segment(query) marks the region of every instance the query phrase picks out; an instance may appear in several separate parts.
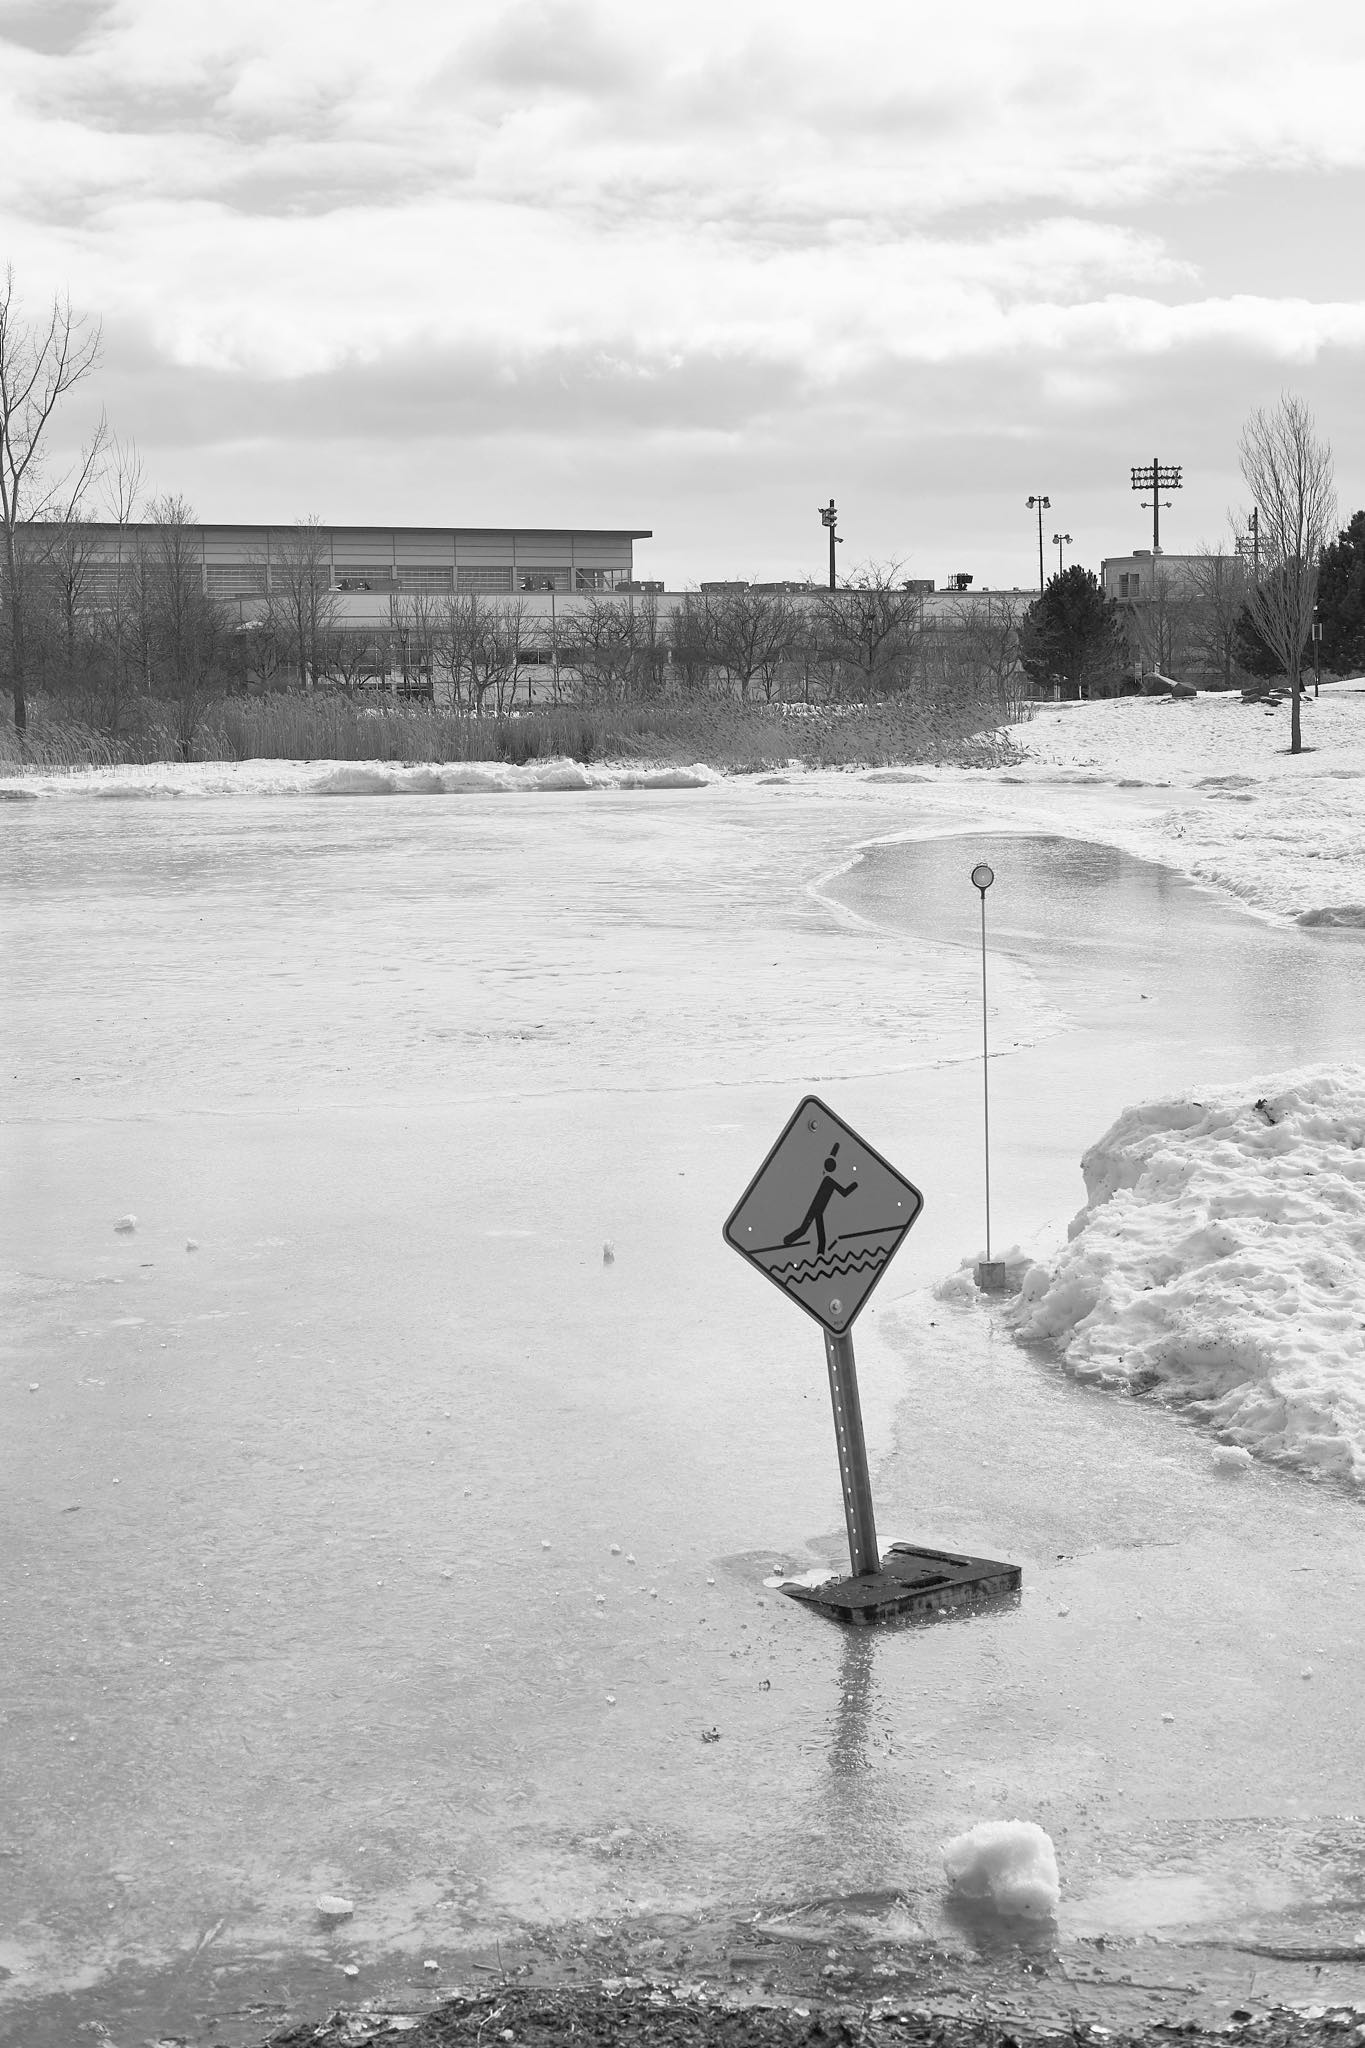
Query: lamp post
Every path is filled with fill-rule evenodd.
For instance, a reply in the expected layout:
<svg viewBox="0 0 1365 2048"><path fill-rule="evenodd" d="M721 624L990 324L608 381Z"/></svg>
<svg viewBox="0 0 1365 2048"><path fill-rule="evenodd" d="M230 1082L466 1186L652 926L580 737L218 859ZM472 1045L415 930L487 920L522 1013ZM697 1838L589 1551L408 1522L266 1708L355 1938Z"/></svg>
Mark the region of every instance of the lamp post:
<svg viewBox="0 0 1365 2048"><path fill-rule="evenodd" d="M1059 576L1063 573L1064 566L1063 555L1063 544L1072 544L1072 536L1068 533L1053 533L1052 542L1058 547L1059 561Z"/></svg>
<svg viewBox="0 0 1365 2048"><path fill-rule="evenodd" d="M1029 496L1026 502L1030 509L1037 508L1040 596L1045 588L1045 579L1043 531L1043 511L1050 508L1050 496L1034 494Z"/></svg>
<svg viewBox="0 0 1365 2048"><path fill-rule="evenodd" d="M976 1268L976 1283L982 1291L1000 1292L1006 1290L1008 1282L1004 1263L991 1261L991 1240L989 1157L989 1101L985 902L986 892L995 879L993 869L983 861L972 868L970 880L979 889L981 912L983 1062L983 1109L986 1257Z"/></svg>
<svg viewBox="0 0 1365 2048"><path fill-rule="evenodd" d="M1150 508L1153 512L1153 557L1160 554L1159 527L1159 509L1171 509L1172 500L1162 500L1160 494L1164 490L1182 488L1182 471L1179 465L1164 465L1155 456L1151 464L1130 466L1131 488L1135 491L1151 491ZM1149 509L1148 501L1144 499L1141 503L1143 509Z"/></svg>
<svg viewBox="0 0 1365 2048"><path fill-rule="evenodd" d="M1320 690L1321 666L1321 650L1322 628L1319 608L1315 603L1311 631L1311 635L1314 653L1314 696L1318 697Z"/></svg>
<svg viewBox="0 0 1365 2048"><path fill-rule="evenodd" d="M828 505L818 509L822 525L829 530L829 588L832 592L836 587L836 547L842 543L842 539L837 533L837 510L832 497Z"/></svg>

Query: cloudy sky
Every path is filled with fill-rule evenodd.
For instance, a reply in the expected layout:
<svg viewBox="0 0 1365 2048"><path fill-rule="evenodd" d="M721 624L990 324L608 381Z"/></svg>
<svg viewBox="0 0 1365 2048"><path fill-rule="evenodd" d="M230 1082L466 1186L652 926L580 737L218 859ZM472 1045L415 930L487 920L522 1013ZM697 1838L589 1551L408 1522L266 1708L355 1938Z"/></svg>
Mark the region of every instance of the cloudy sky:
<svg viewBox="0 0 1365 2048"><path fill-rule="evenodd" d="M845 0L144 0L0 0L0 252L33 310L56 288L103 321L103 360L88 399L140 448L154 488L182 492L203 519L652 527L636 568L669 581L824 573L819 502L838 500L845 571L875 559L939 580L960 569L993 586L1037 581L1037 530L1025 498L1046 491L1045 540L1065 529L1086 563L1151 540L1128 470L1154 454L1185 469L1162 539L1172 551L1218 540L1239 497L1235 445L1245 413L1289 388L1307 399L1335 453L1343 514L1365 503L1365 15L1358 0L1030 0Z"/></svg>

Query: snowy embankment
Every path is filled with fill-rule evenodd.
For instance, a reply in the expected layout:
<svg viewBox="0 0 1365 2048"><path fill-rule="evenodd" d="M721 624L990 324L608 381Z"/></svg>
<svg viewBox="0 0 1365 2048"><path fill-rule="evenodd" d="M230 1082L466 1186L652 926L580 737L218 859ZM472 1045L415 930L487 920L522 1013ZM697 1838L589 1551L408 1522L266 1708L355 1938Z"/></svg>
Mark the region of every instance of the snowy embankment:
<svg viewBox="0 0 1365 2048"><path fill-rule="evenodd" d="M1365 927L1365 678L1327 685L1317 699L1308 691L1302 703L1303 752L1289 754L1289 708L1245 704L1237 693L1206 693L1191 699L1123 699L1038 707L1030 721L1010 730L1028 758L1024 767L997 773L1003 813L1022 822L1047 807L1052 789L1069 791L1057 822L1062 830L1079 831L1227 890L1258 911L1302 923ZM1170 803L1123 814L1106 798L1109 790L1170 790Z"/></svg>
<svg viewBox="0 0 1365 2048"><path fill-rule="evenodd" d="M492 794L621 789L696 788L723 778L705 765L683 768L618 763L587 766L563 758L520 766L495 762L435 764L252 759L239 762L153 763L107 768L46 769L0 774L0 795L15 797L60 795L129 798L241 795L251 796Z"/></svg>
<svg viewBox="0 0 1365 2048"><path fill-rule="evenodd" d="M1082 1159L1088 1201L1070 1225L1068 1244L1054 1262L1031 1267L1010 1317L1021 1341L1050 1341L1077 1376L1177 1404L1214 1429L1230 1446L1319 1474L1365 1482L1365 1068L1302 1070L1259 1087L1228 1087L1129 1107Z"/></svg>

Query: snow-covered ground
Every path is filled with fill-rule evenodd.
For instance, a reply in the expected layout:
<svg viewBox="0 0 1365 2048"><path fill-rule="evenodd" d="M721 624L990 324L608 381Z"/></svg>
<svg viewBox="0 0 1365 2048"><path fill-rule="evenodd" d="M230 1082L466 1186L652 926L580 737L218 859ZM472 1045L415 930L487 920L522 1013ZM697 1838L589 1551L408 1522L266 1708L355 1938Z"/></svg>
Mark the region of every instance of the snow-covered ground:
<svg viewBox="0 0 1365 2048"><path fill-rule="evenodd" d="M1043 707L1015 735L1030 757L1026 768L1001 772L997 779L1011 790L1023 783L1037 800L1051 783L1170 787L1170 804L1137 820L1116 820L1103 836L1115 844L1228 890L1253 908L1293 919L1365 926L1365 679L1326 685L1317 699L1308 691L1302 704L1303 752L1288 753L1288 710L1245 704L1237 694L1207 693L1192 699L1132 699Z"/></svg>

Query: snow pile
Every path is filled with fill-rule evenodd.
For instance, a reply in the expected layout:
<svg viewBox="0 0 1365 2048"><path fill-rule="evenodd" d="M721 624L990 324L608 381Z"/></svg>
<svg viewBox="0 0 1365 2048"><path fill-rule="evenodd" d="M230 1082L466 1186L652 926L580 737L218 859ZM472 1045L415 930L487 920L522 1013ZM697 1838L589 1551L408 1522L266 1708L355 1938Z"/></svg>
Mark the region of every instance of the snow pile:
<svg viewBox="0 0 1365 2048"><path fill-rule="evenodd" d="M1042 1919L1055 1915L1061 1891L1054 1845L1045 1831L1037 1823L1012 1820L980 1823L944 1845L943 1861L950 1888L961 1899L988 1904L1002 1915Z"/></svg>
<svg viewBox="0 0 1365 2048"><path fill-rule="evenodd" d="M499 762L433 763L344 762L252 759L240 762L156 763L99 768L0 771L0 796L96 796L107 799L223 796L490 794L621 789L692 789L723 780L719 772L702 764L687 768L603 763L589 767L563 758L519 765Z"/></svg>
<svg viewBox="0 0 1365 2048"><path fill-rule="evenodd" d="M1069 1244L1052 1268L1033 1266L1011 1315L1024 1341L1052 1341L1077 1375L1179 1404L1213 1427L1228 1442L1279 1462L1365 1484L1365 1068L1301 1070L1264 1087L1223 1088L1129 1107L1082 1160L1088 1200L1069 1228Z"/></svg>

